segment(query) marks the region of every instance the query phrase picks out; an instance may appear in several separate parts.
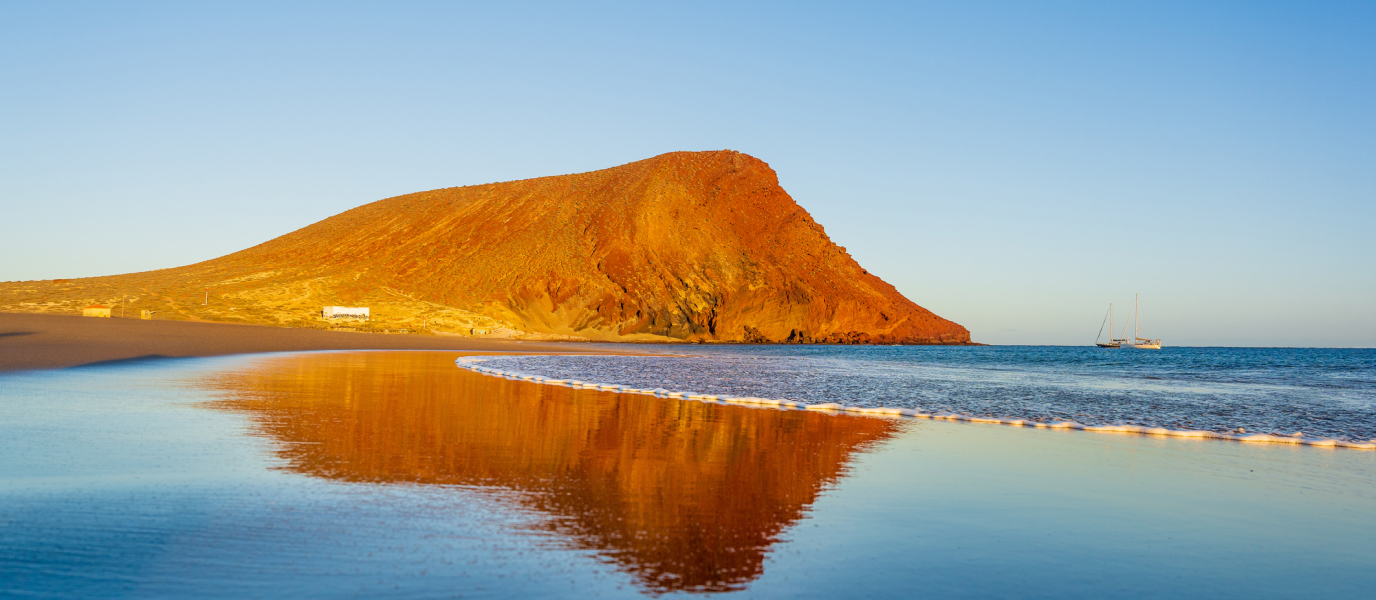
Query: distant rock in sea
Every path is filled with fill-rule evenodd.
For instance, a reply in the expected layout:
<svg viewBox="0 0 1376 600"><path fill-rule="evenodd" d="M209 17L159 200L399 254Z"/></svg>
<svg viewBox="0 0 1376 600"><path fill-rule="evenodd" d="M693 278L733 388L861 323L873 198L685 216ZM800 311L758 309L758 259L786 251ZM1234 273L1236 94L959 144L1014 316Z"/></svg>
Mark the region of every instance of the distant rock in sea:
<svg viewBox="0 0 1376 600"><path fill-rule="evenodd" d="M370 306L372 319L358 328L508 337L815 343L969 344L969 331L913 303L850 257L779 185L776 174L764 161L733 151L671 153L601 171L420 192L373 202L248 249L195 265L120 276L0 284L0 311L64 312L82 303L128 301L161 317L316 327L329 326L319 317L322 305Z"/></svg>

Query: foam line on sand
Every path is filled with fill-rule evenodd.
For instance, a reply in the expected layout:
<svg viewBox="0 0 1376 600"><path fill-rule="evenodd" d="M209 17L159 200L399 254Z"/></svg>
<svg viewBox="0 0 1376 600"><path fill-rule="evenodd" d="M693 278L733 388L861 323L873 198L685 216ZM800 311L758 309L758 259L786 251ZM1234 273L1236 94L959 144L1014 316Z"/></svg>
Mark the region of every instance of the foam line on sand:
<svg viewBox="0 0 1376 600"><path fill-rule="evenodd" d="M745 397L666 390L662 388L646 389L614 384L550 378L478 365L488 359L477 357L461 357L455 361L457 366L480 374L536 383L602 391L651 395L668 398L788 410L808 410L838 414L842 413L881 417L957 421L1047 429L1074 430L1098 433L1112 433L1210 439L1248 443L1269 443L1376 450L1376 440L1364 441L1353 441L1328 438L1250 433L1233 434L1201 430L1182 430L1131 425L1084 425L1073 421L1045 422L1016 419L1005 419L948 413L924 413L914 409L890 407L867 407L847 406L836 403L809 404L792 400Z"/></svg>

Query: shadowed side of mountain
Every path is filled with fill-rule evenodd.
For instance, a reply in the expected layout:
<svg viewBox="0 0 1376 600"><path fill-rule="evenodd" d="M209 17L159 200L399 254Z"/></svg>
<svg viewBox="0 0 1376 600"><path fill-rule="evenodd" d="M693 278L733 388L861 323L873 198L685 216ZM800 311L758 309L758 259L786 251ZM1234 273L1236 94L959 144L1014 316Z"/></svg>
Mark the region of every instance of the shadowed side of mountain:
<svg viewBox="0 0 1376 600"><path fill-rule="evenodd" d="M77 309L86 300L110 303L134 294L141 303L162 308L163 317L319 327L318 310L326 304L372 306L373 322L359 327L438 331L482 336L618 340L664 340L823 343L969 343L969 331L916 305L856 262L782 189L768 164L740 152L676 152L602 171L423 192L376 201L238 253L186 267L112 277L3 284L0 310Z"/></svg>

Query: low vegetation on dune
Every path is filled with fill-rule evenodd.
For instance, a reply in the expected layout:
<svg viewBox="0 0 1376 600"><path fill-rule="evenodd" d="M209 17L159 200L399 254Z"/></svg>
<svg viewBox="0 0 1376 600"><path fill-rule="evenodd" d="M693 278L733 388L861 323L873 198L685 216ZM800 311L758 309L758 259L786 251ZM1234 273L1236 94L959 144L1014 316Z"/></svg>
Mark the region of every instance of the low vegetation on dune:
<svg viewBox="0 0 1376 600"><path fill-rule="evenodd" d="M410 298L399 292L385 289L362 295L344 295L337 293L330 278L305 278L285 281L272 279L272 270L245 281L204 282L199 280L168 281L161 271L109 277L0 284L0 311L76 315L86 306L97 304L113 307L113 318L141 318L146 310L152 319L202 321L384 333L414 334L425 333L520 339L562 339L566 336L545 335L522 331L505 322L475 312ZM320 313L323 306L340 304L346 296L350 302L370 307L371 319L324 319Z"/></svg>
<svg viewBox="0 0 1376 600"><path fill-rule="evenodd" d="M854 261L779 185L775 173L764 162L734 151L672 153L602 171L431 191L390 198L365 205L249 249L190 266L117 276L0 284L0 310L76 314L88 303L115 306L115 315L136 318L147 309L157 318L236 322L279 326L542 339L828 343L970 343L969 331L920 307ZM319 312L326 305L368 306L372 317L369 321L326 321Z"/></svg>

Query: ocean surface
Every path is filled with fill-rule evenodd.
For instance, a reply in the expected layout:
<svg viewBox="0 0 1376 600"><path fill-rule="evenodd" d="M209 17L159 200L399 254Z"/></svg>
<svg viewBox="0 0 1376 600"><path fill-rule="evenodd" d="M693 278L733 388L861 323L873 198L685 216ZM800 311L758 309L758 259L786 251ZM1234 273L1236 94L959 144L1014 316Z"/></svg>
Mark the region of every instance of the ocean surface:
<svg viewBox="0 0 1376 600"><path fill-rule="evenodd" d="M1073 421L1088 425L1122 424L1181 429L1311 436L1364 441L1376 438L1376 349L1166 348L1158 351L1069 347L1008 346L988 347L858 346L691 346L671 348L676 357L566 356L514 357L487 360L484 365L551 377L702 393L795 400L807 403L833 402L848 406L913 408L924 412L1039 421Z"/></svg>
<svg viewBox="0 0 1376 600"><path fill-rule="evenodd" d="M0 598L429 598L741 596L753 598L922 597L945 598L1230 598L1365 597L1376 583L1376 451L1107 434L748 407L526 382L459 369L452 352L325 352L129 362L71 369L0 374ZM1312 380L1328 377L1356 410L1370 410L1360 375L1337 367L1370 361L1370 354L1337 352L1300 362L1282 351L1263 359L1180 358L1083 354L1078 364L1063 365L1074 350L975 348L692 348L694 357L521 359L530 372L561 367L615 382L638 376L657 386L672 376L686 388L780 395L851 402L914 402L932 408L1060 411L1083 403L1113 416L1110 393L1144 404L1143 392L1169 401L1169 390L1188 390L1193 404L1220 398L1248 410L1241 390L1272 403L1302 400L1310 414L1334 415ZM1221 375L1150 379L1160 373L1197 373L1229 360L1333 374L1268 383L1263 371L1239 383ZM1056 390L1055 398L1037 400L1037 390Z"/></svg>

